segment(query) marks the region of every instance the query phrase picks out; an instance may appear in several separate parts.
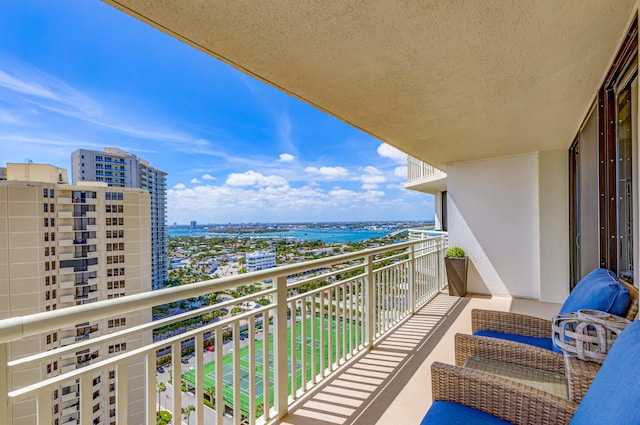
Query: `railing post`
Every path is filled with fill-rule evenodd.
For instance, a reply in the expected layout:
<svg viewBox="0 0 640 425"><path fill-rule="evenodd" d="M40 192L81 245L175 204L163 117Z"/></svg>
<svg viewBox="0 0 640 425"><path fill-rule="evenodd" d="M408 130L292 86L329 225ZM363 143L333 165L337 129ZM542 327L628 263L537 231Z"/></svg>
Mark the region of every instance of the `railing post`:
<svg viewBox="0 0 640 425"><path fill-rule="evenodd" d="M416 268L415 263L415 245L410 246L410 259L409 266L408 283L409 289L408 300L411 311L411 315L415 314L416 308L416 303L415 278L415 272Z"/></svg>
<svg viewBox="0 0 640 425"><path fill-rule="evenodd" d="M444 263L444 258L446 246L444 236L440 236L440 237L437 243L438 251L438 292L444 289L445 284Z"/></svg>
<svg viewBox="0 0 640 425"><path fill-rule="evenodd" d="M288 351L287 347L288 343L287 324L287 281L286 276L279 276L276 280L276 323L274 339L275 359L275 391L277 415L277 419L280 419L286 415L288 411ZM295 312L291 311L292 319Z"/></svg>
<svg viewBox="0 0 640 425"><path fill-rule="evenodd" d="M375 292L373 270L373 259L371 255L366 256L367 263L366 268L366 292L365 313L367 346L369 349L373 348L373 343L375 331Z"/></svg>
<svg viewBox="0 0 640 425"><path fill-rule="evenodd" d="M0 425L8 425L9 423L10 406L8 396L10 379L7 365L8 361L8 357L7 353L8 349L8 343L0 344L0 413Z"/></svg>

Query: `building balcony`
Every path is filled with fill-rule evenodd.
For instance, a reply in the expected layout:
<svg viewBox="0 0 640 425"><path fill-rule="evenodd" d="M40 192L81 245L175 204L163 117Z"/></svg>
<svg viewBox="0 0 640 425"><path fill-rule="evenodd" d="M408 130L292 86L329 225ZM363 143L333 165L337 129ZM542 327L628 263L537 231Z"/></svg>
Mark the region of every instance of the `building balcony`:
<svg viewBox="0 0 640 425"><path fill-rule="evenodd" d="M58 283L60 289L70 289L74 288L76 284L75 279L74 280L72 276L66 275L65 277L60 279Z"/></svg>
<svg viewBox="0 0 640 425"><path fill-rule="evenodd" d="M58 254L58 260L60 261L71 260L75 258L75 256L73 252L63 252Z"/></svg>
<svg viewBox="0 0 640 425"><path fill-rule="evenodd" d="M57 227L57 231L60 233L73 232L73 226L71 225L60 225Z"/></svg>
<svg viewBox="0 0 640 425"><path fill-rule="evenodd" d="M61 414L63 417L75 414L78 412L79 406L80 405L73 405L71 406L66 408L62 410Z"/></svg>
<svg viewBox="0 0 640 425"><path fill-rule="evenodd" d="M227 407L214 411L198 402L191 423L223 423L223 415L233 414L235 423L275 422L288 424L395 423L418 423L429 407L431 398L429 368L434 359L454 364L453 335L457 332L470 333L472 307L507 310L549 317L558 309L557 305L507 298L461 298L444 295L445 279L443 263L447 235L430 236L426 238L230 277L119 298L42 314L37 319L25 318L30 328L15 323L15 319L0 321L0 345L42 332L129 313L153 306L222 291L247 283L263 282L260 292L109 334L15 361L6 366L9 372L26 368L80 351L98 343L108 345L134 339L154 329L218 310L253 304L257 307L180 334L168 335L158 341L79 363L84 368L65 371L61 375L43 382L21 382L9 390L7 402L12 403L75 380L89 387L96 372L115 368L115 388L126 387L128 364L138 361L145 363L148 421L154 422L157 379L154 360L158 351L168 348L175 380L179 370L183 381L200 400L213 388L215 405ZM187 402L179 386L168 386L165 407L173 411L173 404ZM91 423L94 404L90 398L80 406L81 423ZM188 342L195 347L193 358L182 364L181 348ZM37 409L40 424L51 423L50 409ZM118 409L117 423L127 423L127 409ZM204 349L209 343L216 348L212 353ZM312 270L325 270L319 275L308 274ZM228 370L222 364L238 365ZM224 379L216 380L215 375L224 374Z"/></svg>
<svg viewBox="0 0 640 425"><path fill-rule="evenodd" d="M71 211L58 211L57 216L61 219L68 219L73 218L73 212Z"/></svg>
<svg viewBox="0 0 640 425"><path fill-rule="evenodd" d="M68 402L76 400L79 398L79 393L73 392L69 392L71 393L64 394L61 398L62 402ZM73 364L72 363L71 368L66 371L75 369L75 365ZM67 372L62 372L65 373Z"/></svg>
<svg viewBox="0 0 640 425"><path fill-rule="evenodd" d="M60 247L64 247L73 246L74 243L74 239L66 238L62 239L58 239L58 244Z"/></svg>
<svg viewBox="0 0 640 425"><path fill-rule="evenodd" d="M74 303L75 301L75 295L63 295L59 297L59 303L64 304L70 303Z"/></svg>
<svg viewBox="0 0 640 425"><path fill-rule="evenodd" d="M404 188L432 194L445 191L447 191L447 174L443 171L411 156L407 156L408 168L408 178Z"/></svg>

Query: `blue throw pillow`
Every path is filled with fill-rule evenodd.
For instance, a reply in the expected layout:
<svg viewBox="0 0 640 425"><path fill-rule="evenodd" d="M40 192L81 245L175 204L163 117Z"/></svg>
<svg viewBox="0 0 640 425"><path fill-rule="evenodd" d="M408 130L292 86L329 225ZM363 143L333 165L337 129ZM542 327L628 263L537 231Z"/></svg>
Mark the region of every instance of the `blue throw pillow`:
<svg viewBox="0 0 640 425"><path fill-rule="evenodd" d="M599 268L594 270L583 278L574 289L568 297L560 310L560 313L566 313L575 312L581 309L588 309L604 311L611 314L624 317L629 307L631 301L629 292L626 286L619 281L615 274L608 270L603 268Z"/></svg>

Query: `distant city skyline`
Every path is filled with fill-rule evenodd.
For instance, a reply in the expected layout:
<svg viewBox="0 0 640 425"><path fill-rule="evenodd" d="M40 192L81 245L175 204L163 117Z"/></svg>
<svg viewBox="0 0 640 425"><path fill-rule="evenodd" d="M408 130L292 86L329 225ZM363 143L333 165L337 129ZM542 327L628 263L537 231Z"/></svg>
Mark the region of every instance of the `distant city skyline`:
<svg viewBox="0 0 640 425"><path fill-rule="evenodd" d="M70 169L71 152L77 149L101 150L105 147L117 147L144 158L167 173L168 223L280 222L398 220L433 220L433 196L405 190L406 161L405 154L350 126L240 72L98 1L74 0L55 3L39 0L1 2L0 14L0 163L33 161Z"/></svg>

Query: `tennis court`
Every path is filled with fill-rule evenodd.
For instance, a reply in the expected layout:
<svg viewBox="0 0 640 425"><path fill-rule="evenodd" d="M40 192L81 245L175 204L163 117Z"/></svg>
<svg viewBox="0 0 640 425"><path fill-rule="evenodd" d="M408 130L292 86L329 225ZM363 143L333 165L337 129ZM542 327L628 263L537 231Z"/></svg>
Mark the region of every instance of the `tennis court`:
<svg viewBox="0 0 640 425"><path fill-rule="evenodd" d="M346 338L351 338L353 343L357 344L355 326L345 326L341 320L338 324L333 320L331 333L326 322L324 326L324 349L320 348L321 319L316 321L316 341L314 350L311 335L312 319L305 320L306 342L305 346L306 356L305 380L310 380L313 374L311 356L315 356L316 364L316 371L320 372L321 356L324 355L324 364L329 365L329 340L332 340L331 346L332 358L336 359L336 353L343 353L342 341L342 331L346 329ZM244 415L248 415L250 390L250 379L249 346L240 348L240 407ZM255 340L255 398L256 406L262 405L264 401L264 345L263 336L261 335ZM222 357L223 368L223 396L224 402L228 407L233 407L233 384L234 380L233 371L233 352ZM299 389L302 384L303 367L302 358L302 324L299 320L296 324L296 385ZM274 355L273 334L268 334L269 348L268 370L269 384L269 393L270 404L273 404L273 387ZM205 393L209 393L215 386L215 360L204 364L204 383ZM195 387L195 369L182 374L182 380L191 387ZM291 376L291 344L287 344L289 348L288 359L288 371ZM336 327L339 331L339 346L336 345ZM288 328L288 340L291 340L291 328ZM358 332L358 339L362 339L362 332ZM291 392L291 382L289 382L289 392Z"/></svg>

